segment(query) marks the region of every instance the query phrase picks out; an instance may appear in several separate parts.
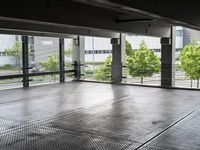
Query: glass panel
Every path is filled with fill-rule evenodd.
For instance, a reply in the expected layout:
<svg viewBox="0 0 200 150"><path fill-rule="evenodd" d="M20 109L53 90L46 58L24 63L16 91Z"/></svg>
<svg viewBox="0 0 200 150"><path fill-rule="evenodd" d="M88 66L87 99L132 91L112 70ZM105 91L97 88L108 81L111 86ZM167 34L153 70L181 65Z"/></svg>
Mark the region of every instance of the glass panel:
<svg viewBox="0 0 200 150"><path fill-rule="evenodd" d="M0 34L0 76L4 76L17 74L21 74L22 72L22 45L21 36L15 35L10 35ZM22 87L22 79L9 79L5 80L0 80L0 89L9 88Z"/></svg>
<svg viewBox="0 0 200 150"><path fill-rule="evenodd" d="M12 35L5 35L1 34L0 37L0 76L7 75L19 74L22 73L22 43L21 38L20 36Z"/></svg>
<svg viewBox="0 0 200 150"><path fill-rule="evenodd" d="M20 78L15 78L17 79L10 79L0 80L0 90L5 89L17 88L22 87L22 80L24 79Z"/></svg>
<svg viewBox="0 0 200 150"><path fill-rule="evenodd" d="M134 35L127 35L126 38L126 64L127 68L125 70L124 68L125 75L128 77L123 82L136 84L153 85L160 85L161 83L161 76L160 72L161 62L160 63L161 51L160 38L144 36Z"/></svg>
<svg viewBox="0 0 200 150"><path fill-rule="evenodd" d="M200 33L199 31L183 27L176 27L177 32L178 31L176 37L176 63L175 70L176 68L175 75L175 85L176 87L195 88L199 88L200 68L199 69L200 61ZM178 32L182 32L181 36Z"/></svg>
<svg viewBox="0 0 200 150"><path fill-rule="evenodd" d="M89 37L86 37L85 40L85 66L86 64L85 71L85 79L88 80L106 81L110 81L111 80L110 75L111 77L111 72L112 50L112 46L110 42L111 39L109 38L90 37Z"/></svg>
<svg viewBox="0 0 200 150"><path fill-rule="evenodd" d="M73 62L73 40L71 39L66 39L64 40L65 44L64 43L65 47L65 70L70 70L74 69L73 64L72 66ZM66 76L65 80L68 81L73 80L73 73L67 73Z"/></svg>
<svg viewBox="0 0 200 150"><path fill-rule="evenodd" d="M29 55L29 65L31 69L30 68L30 73L50 72L59 71L59 40L58 38L44 37L34 36L30 36L29 39L29 50L30 48ZM54 83L59 82L59 76L55 75L51 75L47 76L41 76L31 77L29 78L34 80L31 83L30 81L30 85L35 85L47 83Z"/></svg>
<svg viewBox="0 0 200 150"><path fill-rule="evenodd" d="M61 76L57 75L42 75L44 76L39 76L29 77L34 80L33 81L29 83L32 85L36 85L49 84L58 83L59 81L59 77Z"/></svg>

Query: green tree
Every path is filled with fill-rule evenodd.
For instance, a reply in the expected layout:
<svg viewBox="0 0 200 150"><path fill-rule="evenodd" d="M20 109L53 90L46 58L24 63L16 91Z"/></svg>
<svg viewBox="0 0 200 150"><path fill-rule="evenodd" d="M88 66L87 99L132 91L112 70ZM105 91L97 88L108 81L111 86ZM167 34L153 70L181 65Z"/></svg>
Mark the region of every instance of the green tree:
<svg viewBox="0 0 200 150"><path fill-rule="evenodd" d="M133 55L134 52L131 45L127 40L126 43L126 55L129 56Z"/></svg>
<svg viewBox="0 0 200 150"><path fill-rule="evenodd" d="M68 57L72 57L73 52L72 47L69 48L65 50L65 55Z"/></svg>
<svg viewBox="0 0 200 150"><path fill-rule="evenodd" d="M126 62L128 67L129 73L131 76L136 77L140 77L141 79L141 84L143 84L143 78L146 77L151 77L154 73L158 73L160 70L160 58L152 51L148 49L145 42L143 40L140 45L140 48L136 51L132 52L132 54L128 56L127 55Z"/></svg>
<svg viewBox="0 0 200 150"><path fill-rule="evenodd" d="M199 46L195 40L192 41L192 42L184 47L180 54L180 60L181 64L180 66L182 70L186 73L186 77L187 75L191 80L191 84L192 82L192 80L197 80L197 88L199 88L200 71L200 44ZM192 87L192 84L191 85Z"/></svg>
<svg viewBox="0 0 200 150"><path fill-rule="evenodd" d="M108 77L111 73L111 65L112 61L112 57L111 55L107 57L106 60L103 65L102 65L98 68L94 69L95 77L96 81L97 80L107 81L105 80L109 81L110 79L110 77Z"/></svg>
<svg viewBox="0 0 200 150"><path fill-rule="evenodd" d="M105 62L104 63L104 64L99 67L94 69L95 77L96 80L102 80L102 81L106 80L110 80L110 77L108 77L111 73L111 65L112 61L112 57L111 55L107 57ZM127 40L126 43L126 54L129 56L131 56L134 52L131 45Z"/></svg>
<svg viewBox="0 0 200 150"><path fill-rule="evenodd" d="M16 59L16 65L19 66L19 70L20 70L20 66L22 57L22 42L20 41L16 41L13 47L11 48L9 48L5 49L5 52L10 56L14 56Z"/></svg>
<svg viewBox="0 0 200 150"><path fill-rule="evenodd" d="M50 55L49 54L48 59L49 60L38 63L42 66L42 69L46 71L53 72L59 70L59 58L56 54L56 56ZM55 77L56 77L54 73L53 78L54 76L54 83L55 81Z"/></svg>

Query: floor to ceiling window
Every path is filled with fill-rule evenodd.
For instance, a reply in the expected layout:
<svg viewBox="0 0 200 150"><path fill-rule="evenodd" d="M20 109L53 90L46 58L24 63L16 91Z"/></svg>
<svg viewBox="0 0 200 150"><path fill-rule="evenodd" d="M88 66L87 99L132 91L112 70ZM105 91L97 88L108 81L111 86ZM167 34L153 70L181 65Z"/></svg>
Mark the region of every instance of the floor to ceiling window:
<svg viewBox="0 0 200 150"><path fill-rule="evenodd" d="M112 52L112 46L109 38L91 37L85 37L85 79L88 80L105 81L111 81L111 70Z"/></svg>
<svg viewBox="0 0 200 150"><path fill-rule="evenodd" d="M127 35L126 38L126 58L125 56L126 66L127 66L124 70L125 74L127 78L123 81L126 83L133 84L154 85L160 85L161 77L160 71L161 63L160 59L161 55L161 50L160 39L161 38L136 35Z"/></svg>
<svg viewBox="0 0 200 150"><path fill-rule="evenodd" d="M65 70L73 70L74 68L73 63L74 65L73 58L73 39L68 39L66 37L64 41L65 49L64 53L65 57ZM68 81L73 80L74 77L73 74L66 74L65 76L65 80Z"/></svg>
<svg viewBox="0 0 200 150"><path fill-rule="evenodd" d="M45 37L34 36L30 36L29 39L29 64L30 68L31 68L29 72L32 73L51 72L59 71L59 38ZM30 83L30 85L34 85L50 83L55 83L59 82L59 74L54 74L52 75L46 75L31 77L29 78L33 80Z"/></svg>
<svg viewBox="0 0 200 150"><path fill-rule="evenodd" d="M199 88L200 68L200 33L199 31L183 27L177 27L176 36L176 50L175 77L175 86L178 87L195 88Z"/></svg>
<svg viewBox="0 0 200 150"><path fill-rule="evenodd" d="M7 76L14 75L18 75L22 73L22 45L21 36L15 35L10 35L0 34L0 76ZM6 79L0 80L0 89L11 88L18 87L22 87L22 78L14 78L10 79Z"/></svg>

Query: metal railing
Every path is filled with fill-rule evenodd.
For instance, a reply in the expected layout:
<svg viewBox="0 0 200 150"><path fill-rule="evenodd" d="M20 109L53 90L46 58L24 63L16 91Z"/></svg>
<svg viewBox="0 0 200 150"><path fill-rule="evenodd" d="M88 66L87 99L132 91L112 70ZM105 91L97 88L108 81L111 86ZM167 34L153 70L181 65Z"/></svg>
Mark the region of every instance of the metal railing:
<svg viewBox="0 0 200 150"><path fill-rule="evenodd" d="M21 79L22 84L23 83L26 82L30 82L35 80L30 78L29 77L28 81L24 81L23 78L26 75L22 73L18 73L20 74L4 75L0 76L1 83L2 82L6 80ZM54 71L52 72L44 71L42 72L32 73L28 73L27 76L30 77L46 76L53 75L59 75L64 72L60 71ZM77 64L75 63L72 65L74 69L65 70L64 73L65 74L72 74L70 75L74 78L76 78L78 70L77 72L77 66L76 66ZM33 68L29 68L27 69L31 69Z"/></svg>

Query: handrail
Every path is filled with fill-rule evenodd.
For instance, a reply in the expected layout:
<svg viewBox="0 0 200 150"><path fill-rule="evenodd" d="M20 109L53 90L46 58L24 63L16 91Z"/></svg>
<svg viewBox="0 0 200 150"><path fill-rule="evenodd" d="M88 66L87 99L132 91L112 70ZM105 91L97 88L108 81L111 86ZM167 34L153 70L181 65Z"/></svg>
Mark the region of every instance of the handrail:
<svg viewBox="0 0 200 150"><path fill-rule="evenodd" d="M56 71L52 72L45 72L33 73L29 73L29 76L35 76L50 75L59 74L62 72L60 71ZM0 80L7 79L22 78L23 76L23 74L13 74L15 75L10 75L0 76ZM74 73L77 71L73 70L66 70L63 72L68 73Z"/></svg>

